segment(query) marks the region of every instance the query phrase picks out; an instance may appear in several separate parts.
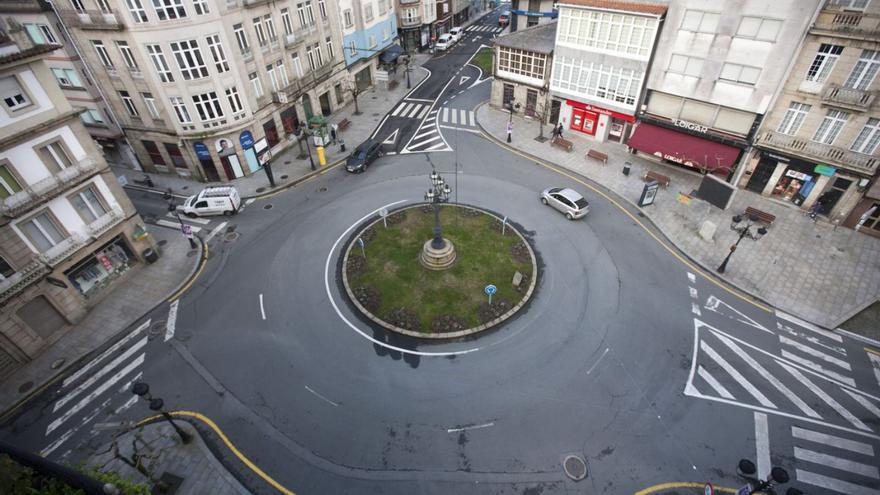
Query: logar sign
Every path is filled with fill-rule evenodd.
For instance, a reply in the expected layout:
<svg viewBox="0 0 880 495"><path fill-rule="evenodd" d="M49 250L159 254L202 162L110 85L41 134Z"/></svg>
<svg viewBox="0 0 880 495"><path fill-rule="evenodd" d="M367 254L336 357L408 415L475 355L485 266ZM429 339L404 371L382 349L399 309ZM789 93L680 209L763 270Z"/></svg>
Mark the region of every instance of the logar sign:
<svg viewBox="0 0 880 495"><path fill-rule="evenodd" d="M697 166L696 163L689 160L686 160L676 156L663 153L657 151L652 154L658 157L664 159L691 167Z"/></svg>
<svg viewBox="0 0 880 495"><path fill-rule="evenodd" d="M672 123L677 126L702 133L708 132L708 127L687 121L682 120L678 119L672 119Z"/></svg>

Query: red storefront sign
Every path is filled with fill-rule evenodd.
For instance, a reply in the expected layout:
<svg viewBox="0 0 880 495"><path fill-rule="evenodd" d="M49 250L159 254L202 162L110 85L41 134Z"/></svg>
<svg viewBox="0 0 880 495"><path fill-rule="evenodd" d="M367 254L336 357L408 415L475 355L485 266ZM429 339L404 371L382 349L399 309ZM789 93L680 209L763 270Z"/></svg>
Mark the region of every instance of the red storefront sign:
<svg viewBox="0 0 880 495"><path fill-rule="evenodd" d="M586 111L610 116L611 117L621 119L630 122L634 122L635 120L634 116L624 114L593 105L571 100L566 100L566 104L574 108Z"/></svg>
<svg viewBox="0 0 880 495"><path fill-rule="evenodd" d="M96 256L98 260L103 266L107 271L113 271L113 266L108 256L103 253L100 253L96 255Z"/></svg>

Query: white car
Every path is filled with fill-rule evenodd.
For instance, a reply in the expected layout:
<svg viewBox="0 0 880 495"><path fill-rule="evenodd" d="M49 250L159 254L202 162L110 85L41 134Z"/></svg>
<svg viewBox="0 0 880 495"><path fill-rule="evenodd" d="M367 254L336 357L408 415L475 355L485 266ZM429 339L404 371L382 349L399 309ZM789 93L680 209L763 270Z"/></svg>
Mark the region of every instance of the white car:
<svg viewBox="0 0 880 495"><path fill-rule="evenodd" d="M452 27L449 33L453 36L454 42L458 43L461 39L464 35L464 28L462 27Z"/></svg>
<svg viewBox="0 0 880 495"><path fill-rule="evenodd" d="M586 216L589 211L589 204L586 199L574 190L567 188L551 188L543 190L540 197L541 202L545 205L549 205L563 213L568 220L578 219Z"/></svg>
<svg viewBox="0 0 880 495"><path fill-rule="evenodd" d="M452 47L455 43L455 39L452 34L446 33L441 35L438 39L435 44L435 50L440 51L444 51Z"/></svg>

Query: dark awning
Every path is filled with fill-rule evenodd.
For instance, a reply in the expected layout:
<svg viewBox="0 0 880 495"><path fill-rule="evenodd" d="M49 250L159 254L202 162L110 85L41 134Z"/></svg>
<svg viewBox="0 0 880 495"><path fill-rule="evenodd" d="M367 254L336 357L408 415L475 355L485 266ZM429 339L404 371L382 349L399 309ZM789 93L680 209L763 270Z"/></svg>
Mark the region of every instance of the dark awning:
<svg viewBox="0 0 880 495"><path fill-rule="evenodd" d="M380 61L383 63L392 63L396 61L398 57L404 53L404 52L400 45L392 45L387 49L380 55Z"/></svg>
<svg viewBox="0 0 880 495"><path fill-rule="evenodd" d="M643 152L665 159L691 167L701 168L720 175L727 175L735 163L740 153L738 148L642 122L637 126L627 144L631 147Z"/></svg>

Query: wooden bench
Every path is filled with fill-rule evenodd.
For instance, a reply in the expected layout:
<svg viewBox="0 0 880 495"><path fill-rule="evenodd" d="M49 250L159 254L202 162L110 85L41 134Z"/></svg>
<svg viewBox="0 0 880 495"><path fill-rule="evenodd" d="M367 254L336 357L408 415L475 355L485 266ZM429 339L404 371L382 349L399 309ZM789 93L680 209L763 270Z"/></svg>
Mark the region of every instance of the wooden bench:
<svg viewBox="0 0 880 495"><path fill-rule="evenodd" d="M644 181L647 182L652 181L656 181L665 187L668 187L670 181L669 177L658 173L653 171L648 171L644 177Z"/></svg>
<svg viewBox="0 0 880 495"><path fill-rule="evenodd" d="M745 210L745 215L749 218L757 218L757 220L764 223L768 225L772 225L775 220L776 216L772 214L762 211L752 207L747 207Z"/></svg>
<svg viewBox="0 0 880 495"><path fill-rule="evenodd" d="M571 152L573 148L573 144L572 142L560 137L556 137L551 140L551 144L559 147L564 149L568 152Z"/></svg>
<svg viewBox="0 0 880 495"><path fill-rule="evenodd" d="M603 165L607 164L608 155L597 150L589 149L586 154L584 158L592 158L601 161Z"/></svg>
<svg viewBox="0 0 880 495"><path fill-rule="evenodd" d="M337 124L339 132L344 130L351 125L351 121L346 118L344 118Z"/></svg>

